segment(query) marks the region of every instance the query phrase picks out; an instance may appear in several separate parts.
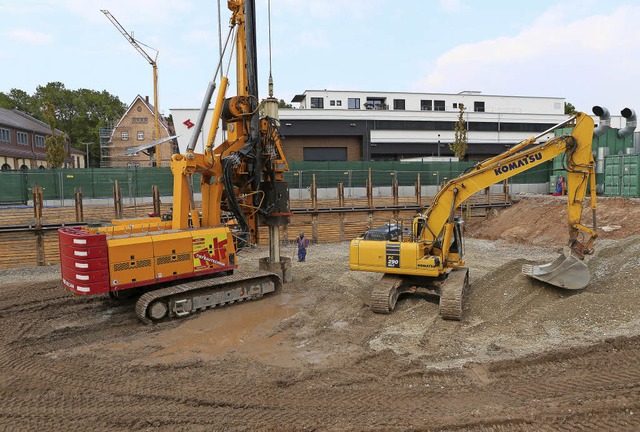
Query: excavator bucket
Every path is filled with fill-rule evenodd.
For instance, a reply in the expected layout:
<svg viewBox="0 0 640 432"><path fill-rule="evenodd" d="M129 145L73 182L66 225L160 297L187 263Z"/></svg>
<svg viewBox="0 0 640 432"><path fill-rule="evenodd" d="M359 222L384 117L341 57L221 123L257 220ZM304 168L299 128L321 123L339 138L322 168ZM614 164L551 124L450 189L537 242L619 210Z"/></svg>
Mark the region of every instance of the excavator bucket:
<svg viewBox="0 0 640 432"><path fill-rule="evenodd" d="M522 266L522 273L528 276L561 288L573 290L583 289L587 286L590 280L590 275L589 270L584 261L576 257L569 248L565 248L564 253L551 263L543 265L533 265L527 264Z"/></svg>

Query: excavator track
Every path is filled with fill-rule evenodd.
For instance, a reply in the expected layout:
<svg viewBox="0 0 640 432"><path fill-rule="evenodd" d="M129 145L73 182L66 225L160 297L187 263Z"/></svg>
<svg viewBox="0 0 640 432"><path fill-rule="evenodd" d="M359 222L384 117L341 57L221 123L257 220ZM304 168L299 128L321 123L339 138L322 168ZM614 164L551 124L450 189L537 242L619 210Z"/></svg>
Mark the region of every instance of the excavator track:
<svg viewBox="0 0 640 432"><path fill-rule="evenodd" d="M462 320L464 301L468 290L469 282L469 269L465 267L453 268L449 273L447 278L440 288L439 311L440 316L444 319L455 320Z"/></svg>
<svg viewBox="0 0 640 432"><path fill-rule="evenodd" d="M187 282L148 292L142 295L136 303L136 314L140 321L146 324L157 322L167 318L187 316L197 311L242 301L261 298L265 294L279 290L282 285L282 278L277 274L265 271L257 271Z"/></svg>
<svg viewBox="0 0 640 432"><path fill-rule="evenodd" d="M402 277L391 274L384 274L380 281L373 288L371 296L371 308L375 313L388 314L395 308L398 298L401 293L398 289L402 282Z"/></svg>

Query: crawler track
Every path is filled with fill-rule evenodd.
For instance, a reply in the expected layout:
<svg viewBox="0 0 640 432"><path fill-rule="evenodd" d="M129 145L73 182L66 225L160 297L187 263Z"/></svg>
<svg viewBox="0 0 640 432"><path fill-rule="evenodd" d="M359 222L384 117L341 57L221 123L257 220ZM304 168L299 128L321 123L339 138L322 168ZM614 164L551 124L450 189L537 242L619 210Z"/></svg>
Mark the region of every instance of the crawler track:
<svg viewBox="0 0 640 432"><path fill-rule="evenodd" d="M462 319L464 304L464 300L468 290L469 282L469 272L467 267L461 267L456 269L451 270L446 280L441 286L440 291L439 311L440 315L443 319L458 320Z"/></svg>
<svg viewBox="0 0 640 432"><path fill-rule="evenodd" d="M402 278L400 276L389 274L385 274L372 290L371 299L371 308L375 313L388 314L394 309L398 298L401 293L398 288L402 282Z"/></svg>
<svg viewBox="0 0 640 432"><path fill-rule="evenodd" d="M143 294L136 303L136 314L139 320L147 324L170 317L183 317L197 311L233 303L260 298L265 294L275 291L282 286L281 278L277 274L264 271L256 271L183 283Z"/></svg>
<svg viewBox="0 0 640 432"><path fill-rule="evenodd" d="M245 300L255 300L282 287L282 279L277 274L264 271L252 272L188 282L157 290L151 291L141 296L136 304L136 314L139 320L146 324L150 324L167 318L184 317L200 310L208 309Z"/></svg>

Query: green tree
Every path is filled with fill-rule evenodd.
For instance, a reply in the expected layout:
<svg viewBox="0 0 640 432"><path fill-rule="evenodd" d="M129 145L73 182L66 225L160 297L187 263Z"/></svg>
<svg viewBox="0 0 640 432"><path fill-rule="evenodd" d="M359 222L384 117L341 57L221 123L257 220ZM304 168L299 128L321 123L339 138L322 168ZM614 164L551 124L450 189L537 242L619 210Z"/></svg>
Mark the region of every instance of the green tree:
<svg viewBox="0 0 640 432"><path fill-rule="evenodd" d="M63 166L67 154L65 149L66 139L65 135L57 131L56 107L50 102L45 102L43 111L51 130L52 135L45 139L46 155L47 162L51 168L59 168Z"/></svg>
<svg viewBox="0 0 640 432"><path fill-rule="evenodd" d="M564 107L564 113L570 115L575 113L576 111L575 106L572 104L568 102L565 102Z"/></svg>
<svg viewBox="0 0 640 432"><path fill-rule="evenodd" d="M29 94L22 90L16 89L15 88L10 90L8 94L0 93L0 107L12 110L13 109L18 109L18 110L29 114L33 116L34 107L32 98Z"/></svg>
<svg viewBox="0 0 640 432"><path fill-rule="evenodd" d="M60 82L51 82L44 86L38 86L34 94L29 96L24 90L12 89L6 94L0 92L0 107L11 109L16 108L42 121L46 121L46 103L49 102L53 105L58 129L64 131L69 137L72 146L82 151L86 151L85 143L92 143L89 148L90 157L92 166L98 166L100 158L99 129L107 126L121 118L126 109L126 105L120 101L118 97L107 92L88 89L69 90Z"/></svg>
<svg viewBox="0 0 640 432"><path fill-rule="evenodd" d="M283 99L279 99L281 100L278 100L278 108L292 108L294 107L290 104L286 103ZM264 115L264 105L267 99L263 99L260 103L258 108L261 115Z"/></svg>
<svg viewBox="0 0 640 432"><path fill-rule="evenodd" d="M467 131L464 116L465 106L461 103L459 103L459 113L457 122L455 123L454 134L455 132L453 144L449 144L449 148L453 151L455 156L461 160L465 157L468 146Z"/></svg>

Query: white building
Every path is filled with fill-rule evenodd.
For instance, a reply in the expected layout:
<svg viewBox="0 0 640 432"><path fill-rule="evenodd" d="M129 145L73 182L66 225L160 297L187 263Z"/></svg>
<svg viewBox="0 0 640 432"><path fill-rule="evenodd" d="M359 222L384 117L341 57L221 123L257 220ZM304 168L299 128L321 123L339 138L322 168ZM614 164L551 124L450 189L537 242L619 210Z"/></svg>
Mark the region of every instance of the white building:
<svg viewBox="0 0 640 432"><path fill-rule="evenodd" d="M511 146L531 136L538 135L568 118L564 113L565 99L560 97L537 97L486 95L476 91L466 91L455 94L308 90L292 99L300 108L279 110L285 153L289 161L321 161L400 160L419 157L453 156L448 144L454 142L454 127L459 115L460 104L464 105L468 144L467 159L478 160L501 153ZM198 115L198 109L171 109L181 150L185 148L190 134L186 126L194 123ZM623 127L622 116L611 116L611 127ZM201 135L208 136L210 112ZM544 140L552 137L554 133L547 133L540 138Z"/></svg>

